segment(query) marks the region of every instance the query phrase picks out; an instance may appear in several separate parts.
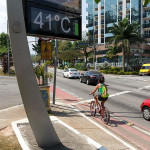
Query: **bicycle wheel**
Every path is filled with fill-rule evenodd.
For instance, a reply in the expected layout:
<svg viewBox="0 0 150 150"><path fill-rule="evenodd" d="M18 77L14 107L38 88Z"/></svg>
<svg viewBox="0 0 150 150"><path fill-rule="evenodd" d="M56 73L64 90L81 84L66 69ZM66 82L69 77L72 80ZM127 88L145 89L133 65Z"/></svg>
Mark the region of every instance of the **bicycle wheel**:
<svg viewBox="0 0 150 150"><path fill-rule="evenodd" d="M102 109L101 112L101 120L106 124L108 124L110 120L110 112L109 111L106 107Z"/></svg>
<svg viewBox="0 0 150 150"><path fill-rule="evenodd" d="M95 102L93 101L91 101L90 106L91 115L94 116L96 115Z"/></svg>
<svg viewBox="0 0 150 150"><path fill-rule="evenodd" d="M99 103L98 106L97 110L99 114L100 116L101 114L101 107Z"/></svg>

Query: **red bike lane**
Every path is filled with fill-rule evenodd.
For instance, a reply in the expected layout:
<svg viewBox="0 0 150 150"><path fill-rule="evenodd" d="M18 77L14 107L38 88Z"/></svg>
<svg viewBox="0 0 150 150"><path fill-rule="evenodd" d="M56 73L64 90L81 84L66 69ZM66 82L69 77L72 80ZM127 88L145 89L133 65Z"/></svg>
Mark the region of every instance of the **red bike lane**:
<svg viewBox="0 0 150 150"><path fill-rule="evenodd" d="M140 131L133 127L134 126L135 126L145 131L147 131L147 133L149 133L149 129L144 129L144 127L137 124L135 122L133 126L131 126L127 125L124 121L116 119L117 118L112 117L111 116L109 125L105 125L101 120L98 113L97 113L96 117L92 117L92 119L103 126L119 136L120 137L139 148L139 149L144 150L149 150L150 146L150 135ZM60 99L65 103L71 104L79 110L83 112L88 116L90 115L90 104L86 102L84 103L79 103L83 101L84 100L81 100L58 88L56 88L56 97ZM50 93L53 93L53 87L54 86L50 85ZM123 118L123 120L127 120L127 122L131 121L126 118ZM113 114L114 116L116 115L117 117L117 114Z"/></svg>

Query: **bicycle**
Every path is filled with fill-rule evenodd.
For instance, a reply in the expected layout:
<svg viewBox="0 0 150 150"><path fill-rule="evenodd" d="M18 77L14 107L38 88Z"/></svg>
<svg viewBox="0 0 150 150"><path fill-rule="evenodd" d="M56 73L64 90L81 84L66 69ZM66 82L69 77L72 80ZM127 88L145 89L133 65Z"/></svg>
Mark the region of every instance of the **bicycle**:
<svg viewBox="0 0 150 150"><path fill-rule="evenodd" d="M101 121L102 119L103 123L108 124L110 120L110 113L108 109L109 108L103 107L102 107L100 103L101 101L98 100L98 104L97 108L96 105L95 100L92 100L90 104L90 109L91 115L95 117L96 113L96 111L97 109L99 114L101 117ZM94 97L94 94L93 95Z"/></svg>

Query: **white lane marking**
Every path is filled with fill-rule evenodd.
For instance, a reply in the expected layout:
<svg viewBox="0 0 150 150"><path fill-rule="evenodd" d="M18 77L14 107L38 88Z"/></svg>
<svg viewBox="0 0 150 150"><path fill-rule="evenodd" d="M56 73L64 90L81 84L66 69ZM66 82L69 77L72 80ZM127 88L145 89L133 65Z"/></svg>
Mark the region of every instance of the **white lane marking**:
<svg viewBox="0 0 150 150"><path fill-rule="evenodd" d="M139 89L139 90L148 89L150 88L150 85L146 86L144 86L140 88Z"/></svg>
<svg viewBox="0 0 150 150"><path fill-rule="evenodd" d="M150 136L150 132L145 131L136 126L133 126L133 127L142 132Z"/></svg>
<svg viewBox="0 0 150 150"><path fill-rule="evenodd" d="M64 89L62 89L63 91L68 92L68 90Z"/></svg>
<svg viewBox="0 0 150 150"><path fill-rule="evenodd" d="M22 104L20 105L13 106L5 109L0 110L0 114L2 112L9 111L13 109L19 108L20 107L24 105Z"/></svg>
<svg viewBox="0 0 150 150"><path fill-rule="evenodd" d="M124 92L114 93L116 94L112 94L108 97L118 96L119 95L130 93L134 91L122 91Z"/></svg>
<svg viewBox="0 0 150 150"><path fill-rule="evenodd" d="M70 104L72 105L76 105L86 103L90 102L94 99L88 99L90 100L79 101L81 102Z"/></svg>
<svg viewBox="0 0 150 150"><path fill-rule="evenodd" d="M77 98L81 100L84 98Z"/></svg>
<svg viewBox="0 0 150 150"><path fill-rule="evenodd" d="M109 96L110 97L112 97L124 94L132 92L133 91L125 91L117 93L116 93ZM81 101L77 103L73 103L72 105L76 105L80 104L87 103L91 102L94 98L92 99Z"/></svg>
<svg viewBox="0 0 150 150"><path fill-rule="evenodd" d="M120 142L132 150L137 150L135 148L121 139L106 129L97 123L92 120L82 113L77 109L72 106L79 114L88 120L93 124L97 126L97 127L101 129L108 134L113 137Z"/></svg>

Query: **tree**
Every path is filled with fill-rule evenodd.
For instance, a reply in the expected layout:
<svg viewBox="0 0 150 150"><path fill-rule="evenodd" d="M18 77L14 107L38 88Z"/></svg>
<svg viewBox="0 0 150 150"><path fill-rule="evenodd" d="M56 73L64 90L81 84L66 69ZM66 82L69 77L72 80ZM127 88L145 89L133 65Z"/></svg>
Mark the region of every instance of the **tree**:
<svg viewBox="0 0 150 150"><path fill-rule="evenodd" d="M147 6L147 5L150 1L150 0L143 0L143 6ZM101 0L96 0L94 1L98 4Z"/></svg>
<svg viewBox="0 0 150 150"><path fill-rule="evenodd" d="M8 54L5 54L1 59L2 63L3 72L5 75L8 71L8 58ZM10 64L9 65L12 66L13 66L13 59L11 54L9 58L9 62Z"/></svg>
<svg viewBox="0 0 150 150"><path fill-rule="evenodd" d="M8 53L7 44L7 40L9 39L8 34L2 33L0 35L0 58L1 58ZM10 39L9 42L10 44ZM9 50L11 50L10 48Z"/></svg>
<svg viewBox="0 0 150 150"><path fill-rule="evenodd" d="M41 52L41 49L39 44L36 43L35 46L33 43L32 46L32 50L36 52L38 54L42 53Z"/></svg>
<svg viewBox="0 0 150 150"><path fill-rule="evenodd" d="M143 38L142 39L141 35L139 31L140 30L140 26L139 24L135 22L130 24L130 21L126 18L122 19L124 20L118 22L118 24L114 24L110 31L114 36L109 39L109 42L113 44L115 46L121 47L123 55L123 64L122 68L124 72L125 70L125 51L127 54L127 64L129 63L129 59L130 45L133 44L139 45L139 43L145 42Z"/></svg>
<svg viewBox="0 0 150 150"><path fill-rule="evenodd" d="M64 61L69 62L74 66L71 67L74 67L75 61L75 60L81 56L82 56L82 54L80 50L78 48L77 50L76 44L77 42L64 41L60 40L58 43L58 57L57 57L60 63L64 60Z"/></svg>

